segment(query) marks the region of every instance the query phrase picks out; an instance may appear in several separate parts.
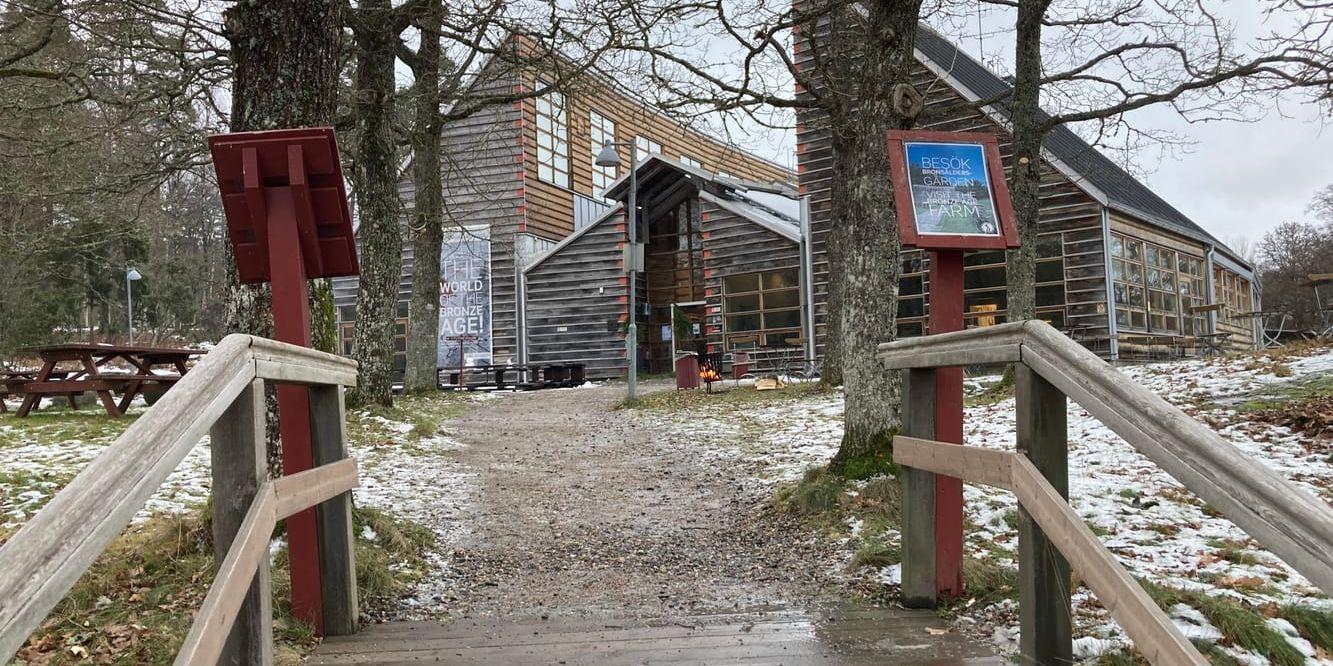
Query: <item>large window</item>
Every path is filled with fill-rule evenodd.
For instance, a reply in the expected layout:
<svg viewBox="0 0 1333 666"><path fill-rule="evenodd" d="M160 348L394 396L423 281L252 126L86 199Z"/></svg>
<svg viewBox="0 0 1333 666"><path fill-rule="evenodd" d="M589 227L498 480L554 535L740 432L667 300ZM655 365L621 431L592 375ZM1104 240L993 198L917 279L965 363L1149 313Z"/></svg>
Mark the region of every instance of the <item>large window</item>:
<svg viewBox="0 0 1333 666"><path fill-rule="evenodd" d="M1253 310L1249 281L1237 274L1220 266L1214 266L1214 286L1216 299L1225 305L1219 313L1219 319L1223 322L1233 326L1244 327L1248 326L1248 322L1238 316Z"/></svg>
<svg viewBox="0 0 1333 666"><path fill-rule="evenodd" d="M1192 335L1201 335L1208 333L1206 314L1197 310L1206 304L1207 294L1204 279L1204 263L1202 259L1180 253L1178 261L1178 278L1181 301L1183 334Z"/></svg>
<svg viewBox="0 0 1333 666"><path fill-rule="evenodd" d="M1171 334L1198 335L1207 332L1204 314L1190 310L1205 304L1203 259L1117 234L1111 234L1112 275L1117 327L1122 329Z"/></svg>
<svg viewBox="0 0 1333 666"><path fill-rule="evenodd" d="M787 338L800 337L801 318L798 269L779 270L730 276L724 279L725 328L729 348L781 347L788 346Z"/></svg>
<svg viewBox="0 0 1333 666"><path fill-rule="evenodd" d="M570 180L567 114L564 97L560 92L552 91L536 98L536 125L538 176L540 180L569 188ZM548 85L539 82L539 86Z"/></svg>
<svg viewBox="0 0 1333 666"><path fill-rule="evenodd" d="M1117 326L1123 329L1147 330L1146 293L1144 286L1143 242L1113 234L1111 238L1112 274L1115 314Z"/></svg>
<svg viewBox="0 0 1333 666"><path fill-rule="evenodd" d="M592 194L596 197L603 197L605 191L616 178L618 174L618 168L614 166L603 167L596 164L597 156L605 145L614 141L615 125L613 120L592 110L589 119L591 142L592 177Z"/></svg>
<svg viewBox="0 0 1333 666"><path fill-rule="evenodd" d="M639 160L644 160L653 154L663 155L663 149L662 144L644 135L636 135L635 142Z"/></svg>
<svg viewBox="0 0 1333 666"><path fill-rule="evenodd" d="M703 169L703 165L701 161L686 154L681 154L680 160L683 164L694 167L694 168Z"/></svg>

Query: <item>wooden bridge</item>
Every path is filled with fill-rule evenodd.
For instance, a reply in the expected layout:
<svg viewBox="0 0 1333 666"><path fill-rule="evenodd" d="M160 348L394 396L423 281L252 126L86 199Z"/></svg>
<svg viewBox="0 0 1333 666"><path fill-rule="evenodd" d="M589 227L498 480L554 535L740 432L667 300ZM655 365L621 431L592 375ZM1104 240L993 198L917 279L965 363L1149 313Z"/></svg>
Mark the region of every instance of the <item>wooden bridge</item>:
<svg viewBox="0 0 1333 666"><path fill-rule="evenodd" d="M791 611L651 621L593 619L577 622L457 621L447 625L429 623L359 626L351 521L351 491L357 484L356 465L346 454L342 390L357 381L354 361L257 337L234 335L224 341L0 549L0 657L15 652L206 433L212 438L214 547L219 571L176 658L176 664L268 664L273 660L268 545L276 520L316 507L325 640L311 664L466 663L595 663L968 664L1001 663L954 635L929 630L943 626L931 613L884 610ZM886 343L878 353L885 368L907 370L904 435L895 441L895 460L904 466L903 595L907 606L935 606L934 489L937 474L1012 490L1019 500L1021 652L1025 664L1071 663L1070 564L1153 664L1207 663L1071 509L1067 501L1066 399L1073 400L1327 593L1333 591L1333 513L1326 503L1298 488L1047 325L1030 321ZM932 441L936 368L1014 363L1017 371L1017 449L1011 453ZM265 382L309 386L317 468L277 479L266 478L263 398Z"/></svg>

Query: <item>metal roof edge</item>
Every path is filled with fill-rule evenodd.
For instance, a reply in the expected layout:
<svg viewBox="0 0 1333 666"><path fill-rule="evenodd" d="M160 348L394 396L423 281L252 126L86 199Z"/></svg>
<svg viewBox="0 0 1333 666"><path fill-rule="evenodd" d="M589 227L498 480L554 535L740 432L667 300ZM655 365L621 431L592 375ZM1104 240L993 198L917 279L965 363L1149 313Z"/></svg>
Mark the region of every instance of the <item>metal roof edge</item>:
<svg viewBox="0 0 1333 666"><path fill-rule="evenodd" d="M798 244L800 243L800 233L799 229L784 228L756 218L752 216L726 199L705 191L699 191L699 198L714 204L755 224L780 235Z"/></svg>
<svg viewBox="0 0 1333 666"><path fill-rule="evenodd" d="M560 251L606 220L614 217L626 208L622 205L616 205L598 218L582 228L575 231L541 255L535 258L529 265L522 267L521 271L525 275L529 272Z"/></svg>

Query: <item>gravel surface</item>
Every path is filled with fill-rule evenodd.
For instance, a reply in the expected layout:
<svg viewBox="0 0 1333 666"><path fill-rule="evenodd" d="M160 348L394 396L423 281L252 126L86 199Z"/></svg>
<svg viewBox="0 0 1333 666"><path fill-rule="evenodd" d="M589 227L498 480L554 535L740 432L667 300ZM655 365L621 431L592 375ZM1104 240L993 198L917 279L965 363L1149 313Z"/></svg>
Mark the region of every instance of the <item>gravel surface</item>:
<svg viewBox="0 0 1333 666"><path fill-rule="evenodd" d="M457 536L440 545L445 562L439 575L426 579L402 617L552 617L557 616L658 617L810 606L837 601L844 586L834 580L843 560L835 545L798 525L765 514L772 485L709 455L706 443L690 445L626 411L612 409L623 394L623 385L502 395L473 406L467 415L444 426L447 435L462 444L449 458L474 478L475 490L449 533Z"/></svg>

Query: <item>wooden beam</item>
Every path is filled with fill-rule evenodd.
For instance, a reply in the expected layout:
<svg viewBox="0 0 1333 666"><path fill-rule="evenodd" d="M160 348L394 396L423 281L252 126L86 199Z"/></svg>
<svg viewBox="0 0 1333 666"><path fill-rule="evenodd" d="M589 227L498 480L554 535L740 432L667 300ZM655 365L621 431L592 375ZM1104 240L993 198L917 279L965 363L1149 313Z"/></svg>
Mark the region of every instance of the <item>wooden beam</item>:
<svg viewBox="0 0 1333 666"><path fill-rule="evenodd" d="M912 608L932 608L936 607L935 516L935 474L926 470L909 467L902 470L903 495L902 528L903 560L901 570L901 589L904 607ZM932 369L914 369L904 373L903 432L912 437L929 439L933 437L935 430L936 372Z"/></svg>
<svg viewBox="0 0 1333 666"><path fill-rule="evenodd" d="M957 444L897 435L894 439L893 450L894 462L902 466L957 478L969 483L983 484L1010 490L1011 478L1009 467L1014 453L977 447L964 447Z"/></svg>
<svg viewBox="0 0 1333 666"><path fill-rule="evenodd" d="M344 393L340 386L311 387L310 394L312 442L317 470L323 468L350 470L351 484L344 483L342 492L323 498L317 509L317 518L324 626L326 635L351 635L359 629L359 613L352 517L352 488L356 486L355 462L347 458Z"/></svg>
<svg viewBox="0 0 1333 666"><path fill-rule="evenodd" d="M215 573L219 573L239 535L250 508L267 478L264 383L256 378L241 394L210 430L210 450L212 466L212 524L215 564ZM220 666L266 665L273 663L270 571L266 562L261 562L242 600L236 620L226 638L216 662Z"/></svg>
<svg viewBox="0 0 1333 666"><path fill-rule="evenodd" d="M1020 663L1029 666L1053 666L1073 663L1072 636L1071 576L1068 563L1034 520L1028 510L1020 503L1018 526L1019 537L1020 641ZM1067 428L1067 399L1057 389L1025 365L1016 364L1016 426L1018 455L1024 456L1063 500L1068 499Z"/></svg>
<svg viewBox="0 0 1333 666"><path fill-rule="evenodd" d="M1208 664L1175 625L1101 543L1096 536L1026 457L1015 457L1013 461L1013 489L1020 503L1095 593L1098 599L1134 642L1135 648L1154 665L1190 665L1204 666Z"/></svg>
<svg viewBox="0 0 1333 666"><path fill-rule="evenodd" d="M174 662L178 666L216 663L223 650L233 623L246 600L256 572L261 566L267 568L269 543L276 523L275 507L277 503L272 485L270 481L263 485L240 527L225 559L219 567L218 573Z"/></svg>
<svg viewBox="0 0 1333 666"><path fill-rule="evenodd" d="M283 519L350 491L359 485L355 459L347 458L334 463L317 466L303 472L278 478L272 481L277 502L276 509L277 519Z"/></svg>

